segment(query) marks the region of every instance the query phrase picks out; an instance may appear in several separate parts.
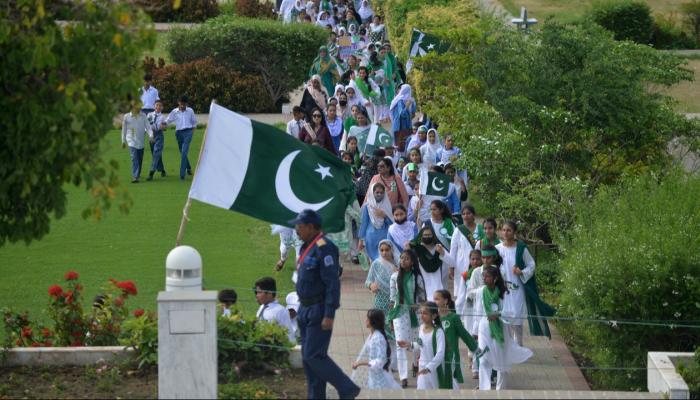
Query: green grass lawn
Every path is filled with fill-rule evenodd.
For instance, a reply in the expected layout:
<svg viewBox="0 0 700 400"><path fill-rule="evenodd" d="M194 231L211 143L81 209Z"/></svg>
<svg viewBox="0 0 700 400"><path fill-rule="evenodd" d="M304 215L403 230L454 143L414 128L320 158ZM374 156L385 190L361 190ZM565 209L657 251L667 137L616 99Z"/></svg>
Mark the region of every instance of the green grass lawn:
<svg viewBox="0 0 700 400"><path fill-rule="evenodd" d="M574 20L582 16L586 11L593 1L591 0L498 0L503 6L507 10L512 14L518 16L520 13L520 6L526 6L530 18L534 17L541 21L551 17L558 21L566 23ZM647 0L646 3L650 6L654 13L665 14L676 13L680 18L680 5L689 1L687 0Z"/></svg>
<svg viewBox="0 0 700 400"><path fill-rule="evenodd" d="M39 316L48 301L47 289L51 284L63 282L63 275L68 269L77 271L85 288L86 306L90 305L100 286L110 278L134 280L140 293L126 304L132 309L139 307L156 311L156 294L164 288L164 260L174 244L191 181L190 176L184 181L179 180L179 155L173 129L166 132L164 162L168 176L162 179L159 175L151 182L130 184L130 163L128 149L121 149L119 131L110 131L104 142L105 158L118 160L120 178L135 202L128 215L120 214L117 207L109 211L105 219L100 221L82 219L81 212L91 200L83 189L68 186L68 207L65 217L52 223L50 234L28 246L23 243L0 246L0 267L3 277L0 281L0 306L29 311L33 316ZM270 234L269 224L232 212L194 201L192 207L183 243L195 247L203 257L203 274L207 289L236 288L241 306L246 312L253 312L257 306L251 288L256 279L266 275L278 278L278 289L285 293L294 289L290 277L294 262L289 262L281 273L274 273L273 268L279 256L278 237ZM190 161L194 164L199 151L203 130L197 129L190 152ZM146 148L143 168L148 171L151 159L150 151Z"/></svg>

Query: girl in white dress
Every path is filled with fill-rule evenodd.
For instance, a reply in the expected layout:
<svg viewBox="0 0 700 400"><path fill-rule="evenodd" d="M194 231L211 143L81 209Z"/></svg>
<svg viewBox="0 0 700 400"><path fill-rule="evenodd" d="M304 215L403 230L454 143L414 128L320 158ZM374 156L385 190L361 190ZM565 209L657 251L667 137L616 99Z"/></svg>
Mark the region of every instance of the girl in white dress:
<svg viewBox="0 0 700 400"><path fill-rule="evenodd" d="M478 335L478 325L480 321L480 315L475 308L475 291L483 285L482 270L482 254L480 250L472 250L470 253L469 267L462 277L465 283L460 289L458 295L461 300L462 307L458 312L462 317L463 323L468 332L476 338ZM469 352L471 359L471 363L472 379L478 379L478 364L475 353Z"/></svg>
<svg viewBox="0 0 700 400"><path fill-rule="evenodd" d="M522 346L523 334L523 324L527 319L528 311L525 296L525 290L524 285L535 275L535 261L525 246L522 256L522 262L526 265L522 266L516 266L516 255L518 243L515 239L515 233L517 230L517 225L512 221L503 222L502 231L503 242L495 246L503 262L500 267L500 271L504 279L509 293L504 297L503 312L503 319L506 324L508 332L519 345Z"/></svg>
<svg viewBox="0 0 700 400"><path fill-rule="evenodd" d="M478 335L479 350L482 354L479 360L479 390L491 390L491 376L493 369L498 372L497 377L496 390L504 390L506 383L506 375L512 365L523 363L533 355L532 351L516 344L512 338L504 330L504 324L501 318L501 312L503 308L503 297L507 294L508 290L497 266L489 265L483 267L483 275L484 285L476 291L476 310L482 314L479 322ZM485 252L495 251L492 247L483 251ZM490 255L485 260L490 259Z"/></svg>
<svg viewBox="0 0 700 400"><path fill-rule="evenodd" d="M353 380L361 387L371 389L400 389L401 387L395 380L390 372L391 356L391 348L387 340L385 333L385 315L383 311L378 309L370 309L367 314L366 326L370 329L371 333L364 345L357 359L352 365L354 371L361 366L369 366L366 382L358 382L358 375L353 371Z"/></svg>
<svg viewBox="0 0 700 400"><path fill-rule="evenodd" d="M433 302L426 302L420 308L422 324L419 330L418 339L411 343L404 341L397 342L399 346L406 348L410 347L418 350L420 355L417 382L417 389L439 389L439 382L445 371L444 363L445 351L445 338L440 319L437 305Z"/></svg>
<svg viewBox="0 0 700 400"><path fill-rule="evenodd" d="M390 286L390 311L387 319L393 322L394 335L397 342L397 364L402 387L407 387L408 369L407 350L398 346L399 341L410 343L414 340L417 334L418 320L416 313L417 305L425 301L426 297L424 282L418 266L418 260L416 254L411 250L405 250L400 254L399 270L391 275Z"/></svg>
<svg viewBox="0 0 700 400"><path fill-rule="evenodd" d="M487 245L496 245L500 243L500 239L497 234L497 224L495 219L491 218L486 218L483 223L483 227L484 233L483 237L477 242L475 248L477 249L481 249Z"/></svg>

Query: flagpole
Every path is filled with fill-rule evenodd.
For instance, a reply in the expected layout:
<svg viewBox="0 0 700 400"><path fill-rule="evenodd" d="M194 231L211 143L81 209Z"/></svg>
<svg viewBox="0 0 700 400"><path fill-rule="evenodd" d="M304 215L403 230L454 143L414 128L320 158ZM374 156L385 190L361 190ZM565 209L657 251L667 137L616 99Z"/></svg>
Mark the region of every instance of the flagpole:
<svg viewBox="0 0 700 400"><path fill-rule="evenodd" d="M192 204L192 200L189 196L189 191L186 203L183 209L183 213L177 236L176 241L176 247L180 246L183 238L186 225L189 220L189 212ZM196 166L199 166L205 145L206 140L208 131L210 124L210 119L207 123L200 148L197 161ZM211 105L216 104L216 100L213 99L210 106L210 111L209 116L211 119ZM195 173L192 180L191 186L193 185L195 180L197 176L195 167Z"/></svg>

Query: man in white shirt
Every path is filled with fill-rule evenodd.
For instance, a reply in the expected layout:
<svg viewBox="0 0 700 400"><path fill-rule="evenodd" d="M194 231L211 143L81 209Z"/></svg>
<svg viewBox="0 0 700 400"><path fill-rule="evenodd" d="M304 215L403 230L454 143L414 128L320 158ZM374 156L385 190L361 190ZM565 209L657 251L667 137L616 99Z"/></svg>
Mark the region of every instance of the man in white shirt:
<svg viewBox="0 0 700 400"><path fill-rule="evenodd" d="M293 111L293 119L287 123L287 133L295 138L299 139L299 134L303 126L304 122L303 117L304 119L304 109L299 106L294 106Z"/></svg>
<svg viewBox="0 0 700 400"><path fill-rule="evenodd" d="M176 138L181 155L180 174L180 179L185 180L185 173L192 176L192 169L187 156L192 139L194 129L197 123L196 117L192 108L187 107L188 97L183 95L178 102L178 107L173 110L165 120L165 124L169 125L174 122L176 127Z"/></svg>
<svg viewBox="0 0 700 400"><path fill-rule="evenodd" d="M154 111L155 107L155 102L159 100L159 94L157 89L152 86L152 77L148 74L144 74L144 83L142 88L140 88L141 94L140 98L143 105L141 111L142 113L147 114Z"/></svg>
<svg viewBox="0 0 700 400"><path fill-rule="evenodd" d="M289 313L285 307L281 305L276 299L276 281L270 277L264 277L255 282L255 291L256 299L260 305L260 307L256 315L259 320L275 323L287 329L288 338L291 343L296 343L296 337Z"/></svg>
<svg viewBox="0 0 700 400"><path fill-rule="evenodd" d="M132 107L132 111L124 115L122 126L122 147L125 148L128 144L132 165L132 183L138 183L140 176L143 157L146 133L148 134L149 140L153 140L153 133L149 124L146 116L140 112L141 108L140 102L135 102Z"/></svg>
<svg viewBox="0 0 700 400"><path fill-rule="evenodd" d="M166 116L162 114L162 110L163 106L161 101L157 100L155 103L155 110L147 115L147 118L153 134L154 140L150 141L150 145L152 157L152 162L147 180L149 181L153 179L153 176L156 171L160 171L162 178L166 176L164 165L162 159L162 154L164 146L164 134L162 126Z"/></svg>

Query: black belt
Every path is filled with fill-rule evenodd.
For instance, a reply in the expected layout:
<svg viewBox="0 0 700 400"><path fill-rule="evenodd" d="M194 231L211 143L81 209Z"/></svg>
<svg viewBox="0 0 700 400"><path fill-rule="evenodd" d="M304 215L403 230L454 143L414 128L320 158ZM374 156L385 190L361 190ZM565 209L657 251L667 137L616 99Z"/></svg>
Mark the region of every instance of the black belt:
<svg viewBox="0 0 700 400"><path fill-rule="evenodd" d="M299 300L301 305L308 307L309 306L321 303L324 301L324 298L322 295L306 298L300 298Z"/></svg>

